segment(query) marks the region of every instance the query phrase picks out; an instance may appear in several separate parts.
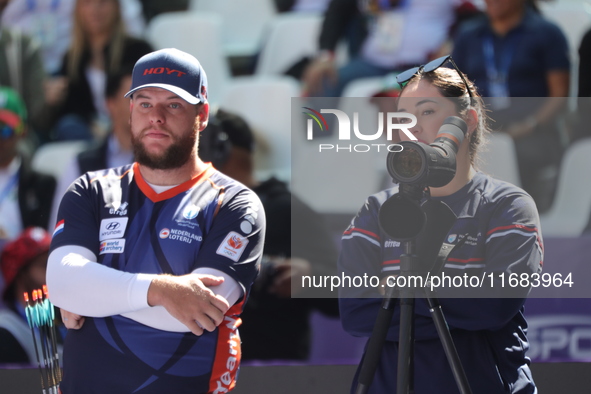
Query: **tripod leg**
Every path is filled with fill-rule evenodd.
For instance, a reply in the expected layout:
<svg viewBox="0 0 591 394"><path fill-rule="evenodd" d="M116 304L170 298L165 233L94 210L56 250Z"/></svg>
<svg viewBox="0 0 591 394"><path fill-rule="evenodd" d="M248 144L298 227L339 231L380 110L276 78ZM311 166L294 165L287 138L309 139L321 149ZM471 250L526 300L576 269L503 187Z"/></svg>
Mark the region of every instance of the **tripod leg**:
<svg viewBox="0 0 591 394"><path fill-rule="evenodd" d="M393 315L395 303L394 293L396 289L392 287L387 289L372 332L360 372L355 394L362 394L367 393L372 382L379 362L381 353Z"/></svg>
<svg viewBox="0 0 591 394"><path fill-rule="evenodd" d="M472 392L460 360L443 313L438 298L427 295L427 299L430 311L439 336L443 346L447 358L451 368L458 387L461 394L471 394Z"/></svg>
<svg viewBox="0 0 591 394"><path fill-rule="evenodd" d="M414 391L414 372L413 368L414 362L414 351L413 347L414 343L414 312L415 298L401 298L400 303L400 323L398 357L397 384L397 394L406 394Z"/></svg>

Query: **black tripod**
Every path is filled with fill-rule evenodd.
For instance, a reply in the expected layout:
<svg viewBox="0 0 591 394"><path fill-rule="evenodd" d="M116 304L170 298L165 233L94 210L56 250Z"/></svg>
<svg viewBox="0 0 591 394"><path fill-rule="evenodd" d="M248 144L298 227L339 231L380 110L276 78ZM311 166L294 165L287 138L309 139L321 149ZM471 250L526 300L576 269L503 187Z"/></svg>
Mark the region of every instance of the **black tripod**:
<svg viewBox="0 0 591 394"><path fill-rule="evenodd" d="M420 206L419 201L423 198L424 188L420 186L406 185L400 184L400 192L385 202L380 210L380 226L394 239L400 240L404 246L404 252L400 260L400 276L407 277L420 275L424 278L427 272L421 269L421 260L431 262L431 274L439 274L448 255L455 246L442 242L457 218L447 205L429 199ZM470 388L442 311L439 301L429 290L428 286L421 289L388 287L381 305L360 371L356 394L367 393L373 379L394 311L396 297L400 305L400 314L397 383L397 394L414 393L413 347L414 343L414 307L417 290L421 291L427 300L432 317L459 390L463 394L471 394ZM416 250L418 236L423 258L419 259ZM405 224L404 228L394 225L397 222Z"/></svg>

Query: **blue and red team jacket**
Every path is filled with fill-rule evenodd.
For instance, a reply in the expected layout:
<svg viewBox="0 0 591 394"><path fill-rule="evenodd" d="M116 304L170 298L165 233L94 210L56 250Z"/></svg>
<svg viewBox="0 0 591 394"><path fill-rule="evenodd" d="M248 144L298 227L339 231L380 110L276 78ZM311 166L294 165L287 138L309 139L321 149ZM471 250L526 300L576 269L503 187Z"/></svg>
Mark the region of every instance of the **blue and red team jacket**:
<svg viewBox="0 0 591 394"><path fill-rule="evenodd" d="M532 198L518 187L477 172L471 181L455 194L441 198L431 198L446 203L458 218L444 241L456 245L461 239L464 244L452 250L443 268L446 275L452 276L468 274L482 277L482 273L536 273L541 271L543 250L538 213ZM445 317L472 391L479 394L520 393L537 393L526 355L529 345L526 335L527 325L523 315L525 296L518 298L454 298L440 299ZM401 244L388 236L379 226L378 213L383 203L398 191L396 187L370 196L344 233L339 261L339 274L351 276L380 276L395 275L400 269ZM455 394L459 392L450 367L424 298L417 298L415 307L414 384L416 394ZM355 336L370 338L381 302L378 288L365 287L341 289L340 294L341 321L346 331ZM400 307L396 305L376 374L369 393L396 393ZM352 388L357 386L358 370Z"/></svg>
<svg viewBox="0 0 591 394"><path fill-rule="evenodd" d="M87 173L73 184L63 198L58 215L58 226L51 245L52 250L64 245L78 245L95 252L99 263L125 272L182 275L201 267L217 268L236 280L244 288L245 296L227 312L224 321L216 330L197 336L189 332L171 332L155 329L119 315L102 318L87 318L81 330L69 330L64 345L64 374L61 389L63 393L225 393L234 387L240 363L240 339L237 329L241 322L239 317L250 287L256 276L263 246L265 218L259 199L251 190L210 167L197 177L160 194L155 193L142 177L136 163L119 168Z"/></svg>

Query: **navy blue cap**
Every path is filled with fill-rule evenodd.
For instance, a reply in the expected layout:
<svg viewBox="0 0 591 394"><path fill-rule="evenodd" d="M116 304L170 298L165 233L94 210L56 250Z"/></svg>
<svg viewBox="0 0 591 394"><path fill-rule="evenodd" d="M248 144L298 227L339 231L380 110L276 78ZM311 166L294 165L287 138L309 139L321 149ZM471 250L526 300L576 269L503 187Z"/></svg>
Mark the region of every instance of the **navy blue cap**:
<svg viewBox="0 0 591 394"><path fill-rule="evenodd" d="M132 75L132 84L131 89L124 97L128 97L138 90L149 87L155 87L165 89L174 93L191 104L195 104L207 102L207 78L205 72L196 58L189 54L174 48L168 48L146 54L137 61L134 67Z"/></svg>

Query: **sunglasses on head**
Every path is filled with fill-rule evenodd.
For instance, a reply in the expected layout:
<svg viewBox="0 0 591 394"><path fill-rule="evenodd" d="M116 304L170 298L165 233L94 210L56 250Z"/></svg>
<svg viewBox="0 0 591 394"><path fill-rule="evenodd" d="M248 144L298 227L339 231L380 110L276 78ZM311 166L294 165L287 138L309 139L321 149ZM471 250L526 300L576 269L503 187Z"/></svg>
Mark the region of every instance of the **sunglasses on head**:
<svg viewBox="0 0 591 394"><path fill-rule="evenodd" d="M434 71L440 67L448 61L450 62L453 67L457 72L463 81L466 87L468 93L470 97L474 97L473 96L472 92L463 74L452 59L451 55L447 55L434 60L421 66L411 68L397 75L396 80L400 86L401 90L407 82L411 79L417 74L421 72L426 73Z"/></svg>
<svg viewBox="0 0 591 394"><path fill-rule="evenodd" d="M5 124L1 124L0 122L0 139L8 139L12 137L15 133L15 129L12 127Z"/></svg>

